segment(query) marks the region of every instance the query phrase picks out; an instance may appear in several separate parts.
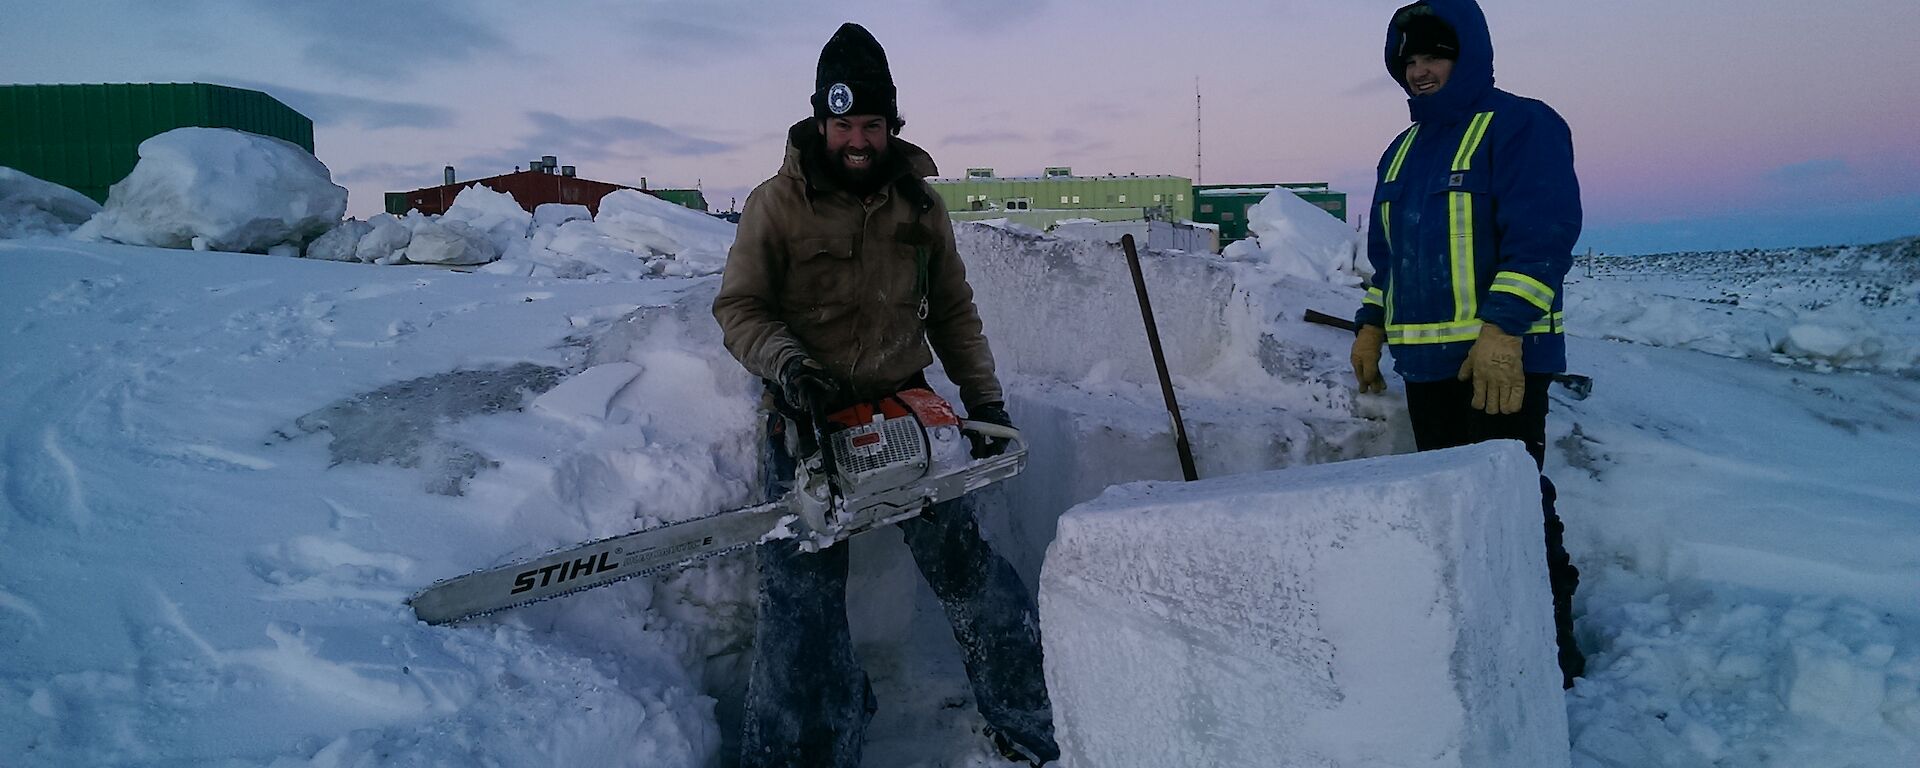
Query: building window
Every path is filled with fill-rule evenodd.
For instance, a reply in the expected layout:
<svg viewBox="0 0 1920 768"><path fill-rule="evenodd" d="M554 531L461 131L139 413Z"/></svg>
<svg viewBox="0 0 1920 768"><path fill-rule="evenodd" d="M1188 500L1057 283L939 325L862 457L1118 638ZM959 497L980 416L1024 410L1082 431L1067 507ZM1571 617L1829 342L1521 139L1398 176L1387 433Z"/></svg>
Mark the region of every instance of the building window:
<svg viewBox="0 0 1920 768"><path fill-rule="evenodd" d="M1158 203L1163 201L1163 195L1158 193L1153 195L1153 202Z"/></svg>
<svg viewBox="0 0 1920 768"><path fill-rule="evenodd" d="M1018 198L1016 199L1007 199L1005 203L1006 210L1029 210L1031 202L1030 198Z"/></svg>
<svg viewBox="0 0 1920 768"><path fill-rule="evenodd" d="M1185 197L1184 193L1176 193L1175 197L1176 201L1184 201Z"/></svg>
<svg viewBox="0 0 1920 768"><path fill-rule="evenodd" d="M1213 213L1213 204L1199 204L1199 213Z"/></svg>
<svg viewBox="0 0 1920 768"><path fill-rule="evenodd" d="M1069 196L1063 195L1060 198L1060 204L1064 205L1069 203Z"/></svg>
<svg viewBox="0 0 1920 768"><path fill-rule="evenodd" d="M1123 194L1118 196L1118 202L1122 204L1127 203L1127 196Z"/></svg>
<svg viewBox="0 0 1920 768"><path fill-rule="evenodd" d="M1077 205L1081 203L1081 197L1077 195L1072 196L1072 203Z"/></svg>
<svg viewBox="0 0 1920 768"><path fill-rule="evenodd" d="M976 196L970 194L966 196L966 202L971 203L976 200Z"/></svg>
<svg viewBox="0 0 1920 768"><path fill-rule="evenodd" d="M1235 213L1228 211L1230 212L1221 212L1221 221L1233 221L1235 218Z"/></svg>

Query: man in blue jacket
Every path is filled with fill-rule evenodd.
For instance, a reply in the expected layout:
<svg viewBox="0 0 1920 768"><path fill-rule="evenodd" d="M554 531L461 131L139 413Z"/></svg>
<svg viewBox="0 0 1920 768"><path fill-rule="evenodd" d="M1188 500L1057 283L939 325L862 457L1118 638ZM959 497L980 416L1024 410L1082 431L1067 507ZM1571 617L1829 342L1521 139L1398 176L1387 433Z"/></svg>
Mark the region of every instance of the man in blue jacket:
<svg viewBox="0 0 1920 768"><path fill-rule="evenodd" d="M1406 91L1413 124L1390 144L1380 160L1368 239L1368 257L1376 273L1359 312L1352 361L1361 392L1385 391L1378 364L1383 343L1392 351L1395 370L1406 382L1408 409L1418 450L1439 449L1494 439L1519 439L1543 467L1550 375L1565 370L1562 285L1583 218L1569 127L1549 105L1494 88L1491 41L1483 13L1472 0L1422 0L1397 10L1387 32L1385 55L1388 71ZM1542 475L1541 487L1560 667L1567 687L1584 671L1584 659L1572 636L1571 602L1579 577L1564 548L1553 485Z"/></svg>

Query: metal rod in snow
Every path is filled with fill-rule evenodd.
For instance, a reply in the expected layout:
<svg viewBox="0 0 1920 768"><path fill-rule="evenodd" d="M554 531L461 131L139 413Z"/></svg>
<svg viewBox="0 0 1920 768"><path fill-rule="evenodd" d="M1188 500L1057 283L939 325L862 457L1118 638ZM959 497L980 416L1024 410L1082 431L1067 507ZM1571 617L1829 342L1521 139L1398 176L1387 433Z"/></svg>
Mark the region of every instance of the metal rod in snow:
<svg viewBox="0 0 1920 768"><path fill-rule="evenodd" d="M1178 454L1185 480L1193 481L1198 479L1195 463L1168 371L1133 236L1129 234L1122 236L1121 241L1130 269L1164 400L1170 415Z"/></svg>

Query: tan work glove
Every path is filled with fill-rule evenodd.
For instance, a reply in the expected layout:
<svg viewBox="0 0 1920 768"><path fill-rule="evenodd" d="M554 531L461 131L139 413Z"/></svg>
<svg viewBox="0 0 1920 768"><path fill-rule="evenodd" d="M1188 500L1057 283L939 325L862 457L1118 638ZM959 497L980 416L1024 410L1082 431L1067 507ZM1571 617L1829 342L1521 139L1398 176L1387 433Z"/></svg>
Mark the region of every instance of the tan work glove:
<svg viewBox="0 0 1920 768"><path fill-rule="evenodd" d="M1386 391L1386 385L1379 366L1382 348L1385 341L1385 331L1378 326L1362 324L1356 332L1350 355L1352 367L1360 393L1378 393Z"/></svg>
<svg viewBox="0 0 1920 768"><path fill-rule="evenodd" d="M1492 323L1484 323L1458 375L1459 380L1473 382L1472 407L1491 415L1513 414L1521 410L1525 393L1525 378L1522 365L1521 339L1508 334Z"/></svg>

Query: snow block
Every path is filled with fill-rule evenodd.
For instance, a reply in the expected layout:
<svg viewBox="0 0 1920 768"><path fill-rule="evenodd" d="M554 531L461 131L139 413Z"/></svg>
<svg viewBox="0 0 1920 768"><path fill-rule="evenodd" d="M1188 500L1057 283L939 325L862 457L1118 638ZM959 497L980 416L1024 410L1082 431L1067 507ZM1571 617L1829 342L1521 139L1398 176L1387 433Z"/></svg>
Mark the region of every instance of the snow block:
<svg viewBox="0 0 1920 768"><path fill-rule="evenodd" d="M183 127L152 136L138 145L139 160L131 173L111 187L105 208L74 232L75 238L182 249L193 247L196 239L212 250L260 253L283 243L303 245L340 224L347 205L347 189L332 183L329 169L312 154L291 142L230 129Z"/></svg>
<svg viewBox="0 0 1920 768"><path fill-rule="evenodd" d="M1458 766L1532 768L1569 765L1568 728L1554 648L1536 469L1520 442L1502 441L1447 450L1282 470L1192 483L1148 482L1116 487L1064 515L1043 567L1039 599L1049 684L1065 766Z"/></svg>

